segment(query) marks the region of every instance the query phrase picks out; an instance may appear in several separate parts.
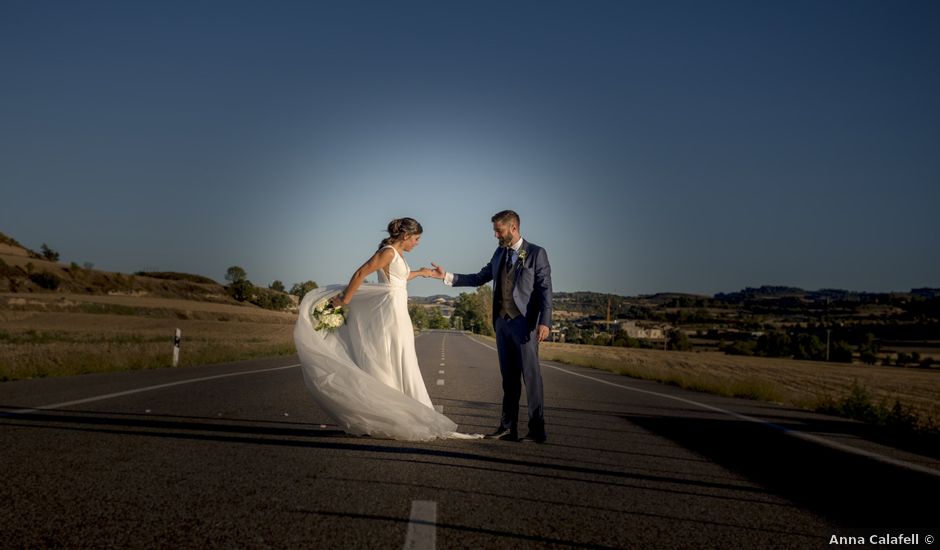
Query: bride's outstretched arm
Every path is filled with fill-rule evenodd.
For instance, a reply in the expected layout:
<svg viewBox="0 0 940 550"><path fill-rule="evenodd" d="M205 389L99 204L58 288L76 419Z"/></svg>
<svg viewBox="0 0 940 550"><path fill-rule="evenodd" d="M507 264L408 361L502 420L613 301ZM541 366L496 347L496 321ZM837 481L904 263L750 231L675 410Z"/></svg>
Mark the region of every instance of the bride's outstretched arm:
<svg viewBox="0 0 940 550"><path fill-rule="evenodd" d="M334 305L348 305L351 298L367 276L379 269L384 269L389 266L394 257L394 251L390 248L385 248L379 250L354 273L346 287L341 294L333 298L331 301Z"/></svg>
<svg viewBox="0 0 940 550"><path fill-rule="evenodd" d="M421 267L420 269L410 272L408 279L409 281L417 277L433 277L434 271L425 267Z"/></svg>

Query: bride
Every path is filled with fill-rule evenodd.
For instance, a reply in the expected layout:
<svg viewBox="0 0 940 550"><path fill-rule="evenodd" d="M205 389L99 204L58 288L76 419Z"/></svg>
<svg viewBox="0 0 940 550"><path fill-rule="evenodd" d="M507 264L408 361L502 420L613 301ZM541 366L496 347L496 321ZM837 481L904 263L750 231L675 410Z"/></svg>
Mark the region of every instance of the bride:
<svg viewBox="0 0 940 550"><path fill-rule="evenodd" d="M416 277L433 277L436 273L427 267L412 272L402 255L418 245L423 229L413 218L400 218L388 223L389 237L382 241L377 251L353 275L348 285L333 285L308 292L302 300L294 334L305 382L315 401L344 431L351 434L424 441L440 438L475 438L480 436L456 433L457 425L447 417L435 411L422 378L415 351L414 332L407 306L407 282ZM312 309L326 300L335 306L344 306L347 311L346 323L333 331L315 329L311 317ZM378 272L379 284L363 283L364 279L374 272Z"/></svg>

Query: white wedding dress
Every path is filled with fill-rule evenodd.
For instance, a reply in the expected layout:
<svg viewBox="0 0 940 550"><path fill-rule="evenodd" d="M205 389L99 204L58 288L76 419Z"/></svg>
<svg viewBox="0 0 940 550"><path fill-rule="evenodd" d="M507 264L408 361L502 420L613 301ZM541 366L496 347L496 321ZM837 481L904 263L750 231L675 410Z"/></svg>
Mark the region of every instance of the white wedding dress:
<svg viewBox="0 0 940 550"><path fill-rule="evenodd" d="M386 273L379 269L379 284L363 283L352 297L348 307L346 324L333 331L315 330L310 314L317 304L339 293L345 286L333 285L308 292L301 302L294 338L306 384L317 404L347 433L416 441L424 441L442 438L474 438L482 436L456 433L457 425L447 417L435 411L422 378L415 351L414 332L407 306L407 285L410 269L404 259L392 246L395 256Z"/></svg>

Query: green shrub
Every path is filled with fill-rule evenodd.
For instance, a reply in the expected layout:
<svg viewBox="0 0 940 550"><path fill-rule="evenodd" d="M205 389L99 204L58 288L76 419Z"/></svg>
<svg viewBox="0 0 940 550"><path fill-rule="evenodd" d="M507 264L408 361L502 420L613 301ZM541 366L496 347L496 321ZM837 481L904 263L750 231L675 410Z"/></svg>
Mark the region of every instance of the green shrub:
<svg viewBox="0 0 940 550"><path fill-rule="evenodd" d="M257 287L253 287L248 293L247 301L260 307L273 310L283 310L289 307L293 303L286 293L264 288ZM232 283L232 286L236 286L237 283ZM249 286L251 285L245 281Z"/></svg>
<svg viewBox="0 0 940 550"><path fill-rule="evenodd" d="M30 274L29 279L34 283L42 288L49 290L57 290L62 283L62 279L58 276L47 271L41 271L43 272Z"/></svg>
<svg viewBox="0 0 940 550"><path fill-rule="evenodd" d="M736 340L736 341L720 346L720 350L729 355L754 356L757 342L740 340Z"/></svg>
<svg viewBox="0 0 940 550"><path fill-rule="evenodd" d="M60 256L58 252L52 249L44 242L40 248L43 259L53 262L57 262Z"/></svg>
<svg viewBox="0 0 940 550"><path fill-rule="evenodd" d="M851 363L853 356L852 350L848 343L842 340L840 340L833 343L830 353L830 361L832 362Z"/></svg>
<svg viewBox="0 0 940 550"><path fill-rule="evenodd" d="M12 278L20 275L20 271L14 267L9 265L0 258L0 276L4 276Z"/></svg>
<svg viewBox="0 0 940 550"><path fill-rule="evenodd" d="M290 290L290 294L294 295L301 299L305 296L306 293L310 291L318 288L316 281L308 281L301 283L295 283Z"/></svg>
<svg viewBox="0 0 940 550"><path fill-rule="evenodd" d="M827 400L817 406L816 410L825 414L831 414L849 418L885 428L898 435L911 434L920 434L934 437L938 435L936 427L929 418L923 418L909 407L905 406L896 398L892 406L887 406L885 402L875 403L872 394L864 387L855 382L850 389L850 393L839 401Z"/></svg>
<svg viewBox="0 0 940 550"><path fill-rule="evenodd" d="M160 279L183 281L206 284L218 284L217 282L208 277L188 273L170 272L139 271L134 274L138 276L143 276Z"/></svg>

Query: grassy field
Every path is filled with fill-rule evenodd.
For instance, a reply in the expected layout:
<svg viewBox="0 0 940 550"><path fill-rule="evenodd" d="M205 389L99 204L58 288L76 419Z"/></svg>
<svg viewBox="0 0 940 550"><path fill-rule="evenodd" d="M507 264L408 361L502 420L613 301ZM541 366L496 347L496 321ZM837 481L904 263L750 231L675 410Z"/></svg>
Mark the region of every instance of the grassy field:
<svg viewBox="0 0 940 550"><path fill-rule="evenodd" d="M0 293L0 381L112 371L167 367L171 365L174 333L178 327L182 332L180 367L294 353L292 333L296 315L247 306L152 297L67 294L59 293Z"/></svg>
<svg viewBox="0 0 940 550"><path fill-rule="evenodd" d="M540 348L541 359L605 370L636 378L658 381L697 391L768 401L848 416L876 423L901 424L919 431L936 432L940 429L940 372L936 369L919 369L733 356L715 352L682 352L550 343L543 343Z"/></svg>
<svg viewBox="0 0 940 550"><path fill-rule="evenodd" d="M170 367L175 328L182 329L181 367L295 353L292 336L296 315L248 306L145 296L68 294L64 293L0 293L0 381L110 371ZM543 359L607 370L633 377L663 382L698 391L769 401L888 423L899 422L936 432L940 426L940 370L889 367L733 356L715 352L679 352L551 343L544 343L539 350Z"/></svg>

